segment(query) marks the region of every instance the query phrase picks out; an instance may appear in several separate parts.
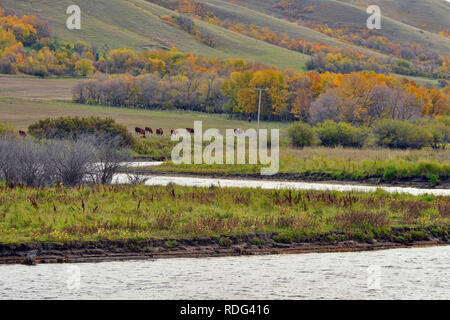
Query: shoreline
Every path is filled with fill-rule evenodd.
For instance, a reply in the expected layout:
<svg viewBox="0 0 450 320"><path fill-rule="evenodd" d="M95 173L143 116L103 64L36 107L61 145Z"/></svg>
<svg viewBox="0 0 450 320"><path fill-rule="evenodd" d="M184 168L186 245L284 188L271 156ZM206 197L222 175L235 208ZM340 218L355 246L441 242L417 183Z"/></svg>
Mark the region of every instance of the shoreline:
<svg viewBox="0 0 450 320"><path fill-rule="evenodd" d="M278 234L254 234L243 236L228 236L204 238L178 239L128 240L112 240L57 242L0 244L0 264L31 264L26 262L27 253L34 250L38 251L35 263L87 263L140 260L151 260L169 258L196 258L238 256L288 254L339 252L355 252L406 248L450 245L449 227L445 229L439 234L430 229L399 228L391 230L391 234L367 239L360 235L352 235L336 231L300 241L283 241Z"/></svg>

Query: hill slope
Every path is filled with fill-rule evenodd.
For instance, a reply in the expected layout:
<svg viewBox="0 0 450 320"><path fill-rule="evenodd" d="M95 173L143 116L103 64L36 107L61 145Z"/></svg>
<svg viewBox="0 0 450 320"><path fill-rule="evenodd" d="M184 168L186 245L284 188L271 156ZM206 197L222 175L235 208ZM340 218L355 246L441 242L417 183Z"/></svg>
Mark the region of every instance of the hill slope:
<svg viewBox="0 0 450 320"><path fill-rule="evenodd" d="M420 1L412 0L341 0L340 1L356 5L362 8L366 8L370 5L378 5L382 10L382 14L383 14L398 21L424 30L438 32L446 29L450 29L450 3L445 0L422 0Z"/></svg>
<svg viewBox="0 0 450 320"><path fill-rule="evenodd" d="M286 20L271 16L264 13L221 0L202 0L215 15L222 20L239 21L246 24L252 24L263 27L267 27L272 31L274 31L280 34L284 33L288 34L291 38L301 39L312 42L318 42L336 47L348 47L355 48L370 55L381 55L370 50L345 43L316 31L306 27L290 22Z"/></svg>
<svg viewBox="0 0 450 320"><path fill-rule="evenodd" d="M146 47L162 47L169 48L174 45L181 50L195 53L210 57L237 57L252 61L273 65L282 68L288 68L304 69L307 56L235 33L200 21L195 22L216 36L217 45L214 49L202 43L187 33L163 22L159 17L163 15L175 15L175 12L143 0L50 0L44 1L22 0L0 0L0 6L12 10L20 14L34 14L43 19L48 21L54 35L58 38L73 42L81 40L94 44L100 47L106 44L111 48L127 47L136 50ZM82 30L71 31L66 28L66 8L72 4L76 4L80 6L82 13Z"/></svg>
<svg viewBox="0 0 450 320"><path fill-rule="evenodd" d="M285 1L277 0L232 0L231 2L258 11L281 18L285 18L293 20L299 20L314 21L320 23L326 23L331 27L336 24L356 28L366 28L366 23L368 16L366 12L365 0L344 0L340 1L334 0L289 0ZM390 40L401 44L415 42L423 45L423 47L428 48L442 55L448 55L450 51L450 39L438 35L415 27L392 18L389 15L391 11L384 9L383 3L391 4L392 8L400 8L392 11L392 16L395 17L395 12L400 12L402 7L394 6L394 2L404 2L396 0L380 0L382 13L382 28L379 33ZM436 0L425 0L423 4L417 5L421 1L410 0L406 0L410 2L409 9L411 13L407 16L412 20L419 17L426 16L428 12L421 12L421 10L426 10L428 2L430 7ZM442 5L437 5L432 7L436 15L440 10L440 20L447 18L447 25L450 14L450 7L445 3ZM279 3L284 3L286 9L280 8ZM358 2L359 6L353 4ZM431 17L426 20L433 20Z"/></svg>

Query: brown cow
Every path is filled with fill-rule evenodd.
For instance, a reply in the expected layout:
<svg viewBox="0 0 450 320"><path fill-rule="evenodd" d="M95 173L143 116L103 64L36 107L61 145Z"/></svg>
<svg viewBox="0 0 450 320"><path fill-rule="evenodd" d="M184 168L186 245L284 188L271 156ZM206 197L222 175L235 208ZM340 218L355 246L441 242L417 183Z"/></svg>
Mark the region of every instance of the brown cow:
<svg viewBox="0 0 450 320"><path fill-rule="evenodd" d="M141 128L137 127L136 126L135 131L136 134L145 135L145 130Z"/></svg>
<svg viewBox="0 0 450 320"><path fill-rule="evenodd" d="M19 130L19 135L23 137L26 137L27 135L25 131Z"/></svg>
<svg viewBox="0 0 450 320"><path fill-rule="evenodd" d="M157 130L156 128L156 134L162 136L163 136L164 133L162 128L158 128Z"/></svg>
<svg viewBox="0 0 450 320"><path fill-rule="evenodd" d="M152 128L148 127L145 127L145 131L151 133L149 134L153 134L153 132Z"/></svg>

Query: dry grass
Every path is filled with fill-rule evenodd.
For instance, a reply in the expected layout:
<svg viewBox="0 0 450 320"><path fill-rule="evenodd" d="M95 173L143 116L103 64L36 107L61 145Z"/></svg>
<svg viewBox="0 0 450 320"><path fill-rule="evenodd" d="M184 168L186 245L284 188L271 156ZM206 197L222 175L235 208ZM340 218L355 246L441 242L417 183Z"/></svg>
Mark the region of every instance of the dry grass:
<svg viewBox="0 0 450 320"><path fill-rule="evenodd" d="M42 79L30 77L10 76L0 75L0 97L26 98L29 99L58 100L72 100L72 90L76 83L77 79Z"/></svg>

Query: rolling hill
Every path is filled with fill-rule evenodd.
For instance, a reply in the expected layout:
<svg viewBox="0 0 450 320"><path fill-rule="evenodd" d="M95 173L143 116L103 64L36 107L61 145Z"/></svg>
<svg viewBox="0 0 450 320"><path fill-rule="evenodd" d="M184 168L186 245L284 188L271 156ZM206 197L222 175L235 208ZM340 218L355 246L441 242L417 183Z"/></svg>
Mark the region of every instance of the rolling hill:
<svg viewBox="0 0 450 320"><path fill-rule="evenodd" d="M0 6L20 14L34 14L49 22L53 35L60 39L74 42L81 40L94 44L100 47L106 44L111 48L127 47L136 50L148 47L161 47L170 49L173 45L183 51L191 52L209 57L238 57L249 61L260 62L282 68L304 69L308 57L299 53L244 36L216 26L197 20L196 24L214 34L217 40L217 46L213 48L204 44L185 32L165 23L159 17L163 15L175 15L175 12L144 0L49 0L43 1L21 0L0 0ZM72 4L76 4L80 6L82 13L82 29L71 31L66 28L66 8Z"/></svg>
<svg viewBox="0 0 450 320"><path fill-rule="evenodd" d="M257 11L280 18L295 20L314 21L322 24L326 23L331 27L336 24L356 28L365 28L368 15L366 11L367 3L379 3L383 17L382 22L382 29L378 32L390 40L401 44L415 42L442 55L448 55L450 51L450 40L435 33L429 32L409 24L407 22L420 25L419 21L426 21L427 25L442 26L442 31L449 24L450 6L443 1L435 0L408 0L404 1L390 0L369 1L361 0L289 0L285 1L277 0L234 0L226 1ZM279 7L280 2L284 5L285 9Z"/></svg>

